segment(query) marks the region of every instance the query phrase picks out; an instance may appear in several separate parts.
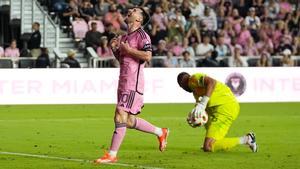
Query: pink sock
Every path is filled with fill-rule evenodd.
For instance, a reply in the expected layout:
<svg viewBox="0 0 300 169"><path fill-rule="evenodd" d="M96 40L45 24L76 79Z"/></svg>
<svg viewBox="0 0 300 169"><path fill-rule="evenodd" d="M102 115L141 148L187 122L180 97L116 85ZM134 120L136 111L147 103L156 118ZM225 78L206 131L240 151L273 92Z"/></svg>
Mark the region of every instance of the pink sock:
<svg viewBox="0 0 300 169"><path fill-rule="evenodd" d="M119 149L124 137L126 133L126 123L116 123L116 125L115 130L113 135L110 149L112 151L116 151L116 153Z"/></svg>
<svg viewBox="0 0 300 169"><path fill-rule="evenodd" d="M145 120L140 118L136 118L136 120L135 129L145 132L153 134L156 134L157 136L156 131L155 133L157 127L156 127L150 123Z"/></svg>

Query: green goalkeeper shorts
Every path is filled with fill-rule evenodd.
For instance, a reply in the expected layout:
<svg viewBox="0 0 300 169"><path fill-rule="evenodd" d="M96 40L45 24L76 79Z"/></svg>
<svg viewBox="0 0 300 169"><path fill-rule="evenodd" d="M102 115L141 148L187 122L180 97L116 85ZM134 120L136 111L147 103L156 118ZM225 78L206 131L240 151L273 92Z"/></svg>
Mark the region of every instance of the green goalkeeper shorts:
<svg viewBox="0 0 300 169"><path fill-rule="evenodd" d="M206 109L209 117L209 119L206 125L205 124L206 132L206 137L212 138L216 140L219 140L225 137L228 132L229 129L233 122L237 117L239 113L240 109L239 103L237 102L230 102L232 103L227 103L222 105L211 107Z"/></svg>

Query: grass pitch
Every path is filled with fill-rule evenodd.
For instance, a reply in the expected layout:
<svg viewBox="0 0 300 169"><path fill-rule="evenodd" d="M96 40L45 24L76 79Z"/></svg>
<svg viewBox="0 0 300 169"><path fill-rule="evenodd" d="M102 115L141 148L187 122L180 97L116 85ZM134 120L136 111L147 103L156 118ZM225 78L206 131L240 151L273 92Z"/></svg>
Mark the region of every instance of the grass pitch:
<svg viewBox="0 0 300 169"><path fill-rule="evenodd" d="M7 169L83 169L109 168L113 169L124 168L149 168L194 169L251 169L255 168L274 169L300 169L300 103L264 103L262 104L241 104L241 113L229 131L228 136L240 136L250 131L255 131L260 148L258 153L252 153L246 146L239 146L228 152L205 153L200 150L204 136L204 129L200 128L195 129L188 126L185 119L193 104L147 104L141 116L157 126L169 127L171 131L166 152L162 153L158 151L158 144L155 136L132 130L128 131L118 156L120 165L115 166L105 165L94 165L88 162L80 161L68 161L60 159L51 159L47 157L60 157L66 159L73 159L92 160L102 155L102 149L109 147L112 133L114 128L113 119L114 105L44 105L0 106L0 152L9 152L39 155L45 155L46 158L27 157L16 155L0 154L0 169ZM119 166L123 164L127 166Z"/></svg>

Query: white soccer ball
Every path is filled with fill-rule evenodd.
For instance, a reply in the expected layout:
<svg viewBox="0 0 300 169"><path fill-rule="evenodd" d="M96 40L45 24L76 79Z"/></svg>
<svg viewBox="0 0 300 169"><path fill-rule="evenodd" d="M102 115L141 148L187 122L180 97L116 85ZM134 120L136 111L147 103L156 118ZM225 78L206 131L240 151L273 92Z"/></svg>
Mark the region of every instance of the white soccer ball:
<svg viewBox="0 0 300 169"><path fill-rule="evenodd" d="M201 113L199 117L194 118L194 124L197 126L204 126L208 121L208 115L206 111L205 111Z"/></svg>
<svg viewBox="0 0 300 169"><path fill-rule="evenodd" d="M200 127L205 125L208 121L208 116L207 112L203 111L205 112L200 113L200 116L199 117L195 117L195 119L192 112L190 112L188 116L187 121L191 127Z"/></svg>

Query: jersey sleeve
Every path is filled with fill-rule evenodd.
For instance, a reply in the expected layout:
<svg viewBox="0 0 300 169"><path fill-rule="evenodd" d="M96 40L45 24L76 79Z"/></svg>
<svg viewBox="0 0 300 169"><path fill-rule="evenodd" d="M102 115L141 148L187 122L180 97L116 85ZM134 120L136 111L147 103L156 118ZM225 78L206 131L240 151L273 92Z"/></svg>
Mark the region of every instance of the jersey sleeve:
<svg viewBox="0 0 300 169"><path fill-rule="evenodd" d="M197 103L198 101L199 103L199 99L200 97L202 92L200 90L204 88L205 87L204 80L205 74L199 73L195 73L197 74L194 74L190 77L189 82L189 88L193 91L193 95Z"/></svg>
<svg viewBox="0 0 300 169"><path fill-rule="evenodd" d="M139 45L140 43L140 49L138 49L144 51L148 51L152 52L152 49L151 40L148 34L147 34L143 31L144 32L140 33L140 40Z"/></svg>
<svg viewBox="0 0 300 169"><path fill-rule="evenodd" d="M190 82L189 82L191 86L189 86L193 88L200 87L205 87L204 80L204 79L206 75L201 73L195 73L197 74L193 74L190 79Z"/></svg>

